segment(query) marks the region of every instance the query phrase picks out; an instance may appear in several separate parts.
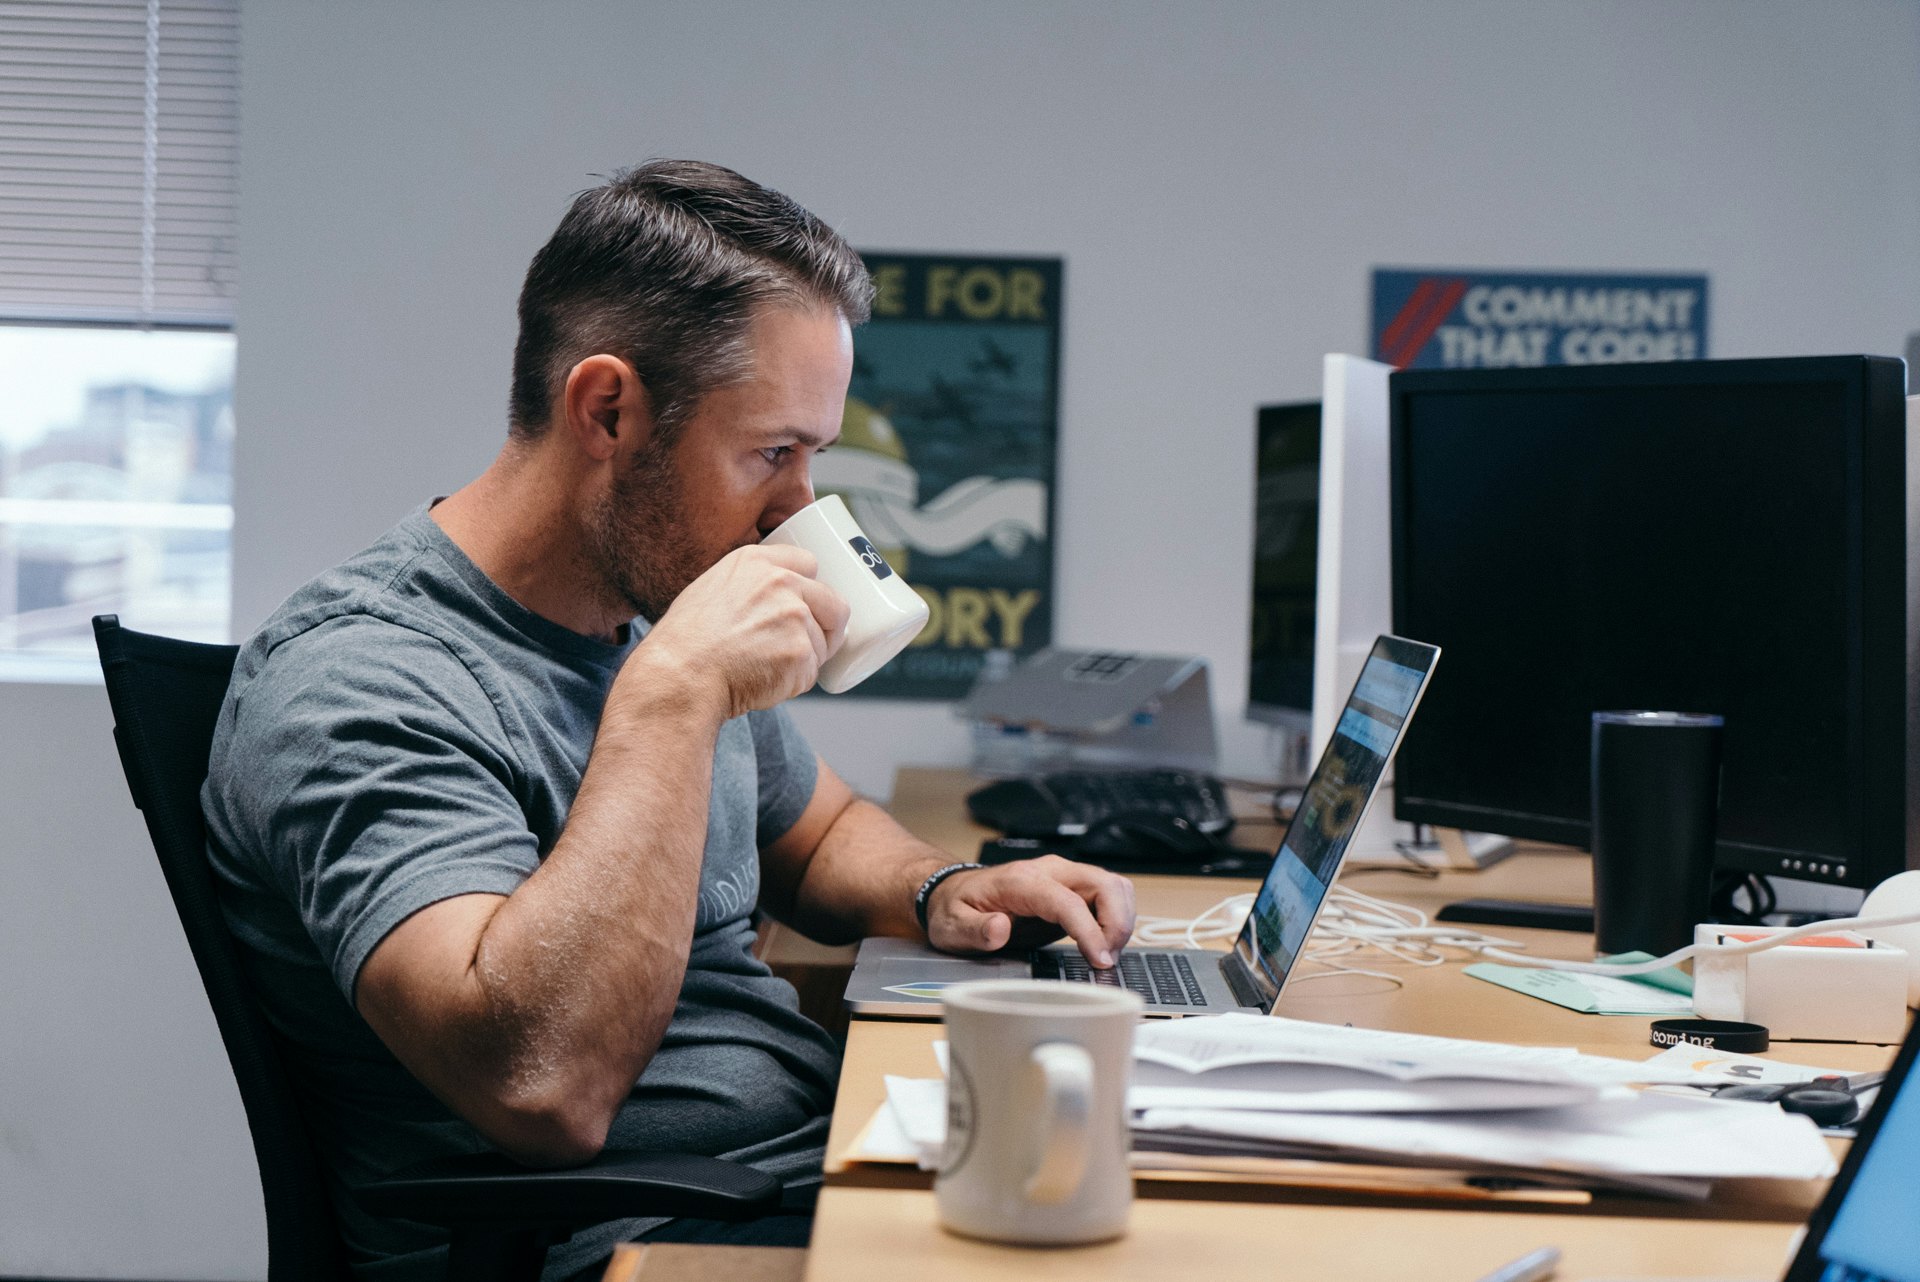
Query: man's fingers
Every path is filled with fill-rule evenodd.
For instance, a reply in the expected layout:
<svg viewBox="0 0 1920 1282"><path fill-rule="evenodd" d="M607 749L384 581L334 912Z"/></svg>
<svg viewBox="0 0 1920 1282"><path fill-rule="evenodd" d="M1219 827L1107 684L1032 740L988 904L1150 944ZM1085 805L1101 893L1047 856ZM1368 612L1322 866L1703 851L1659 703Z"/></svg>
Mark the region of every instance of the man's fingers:
<svg viewBox="0 0 1920 1282"><path fill-rule="evenodd" d="M818 667L823 664L832 652L832 643L829 637L823 632L816 619L810 616L804 622L815 657L816 676Z"/></svg>
<svg viewBox="0 0 1920 1282"><path fill-rule="evenodd" d="M821 630L827 646L822 656L823 661L838 649L843 639L850 614L850 607L845 598L828 586L812 579L803 579L798 584L798 591Z"/></svg>
<svg viewBox="0 0 1920 1282"><path fill-rule="evenodd" d="M947 934L950 938L943 941L947 946L964 951L995 952L1006 946L1011 936L1012 920L1006 913L980 909L957 899L951 906L952 911L947 916Z"/></svg>
<svg viewBox="0 0 1920 1282"><path fill-rule="evenodd" d="M1039 889L1029 915L1040 917L1057 925L1073 939L1089 962L1097 967L1104 968L1113 965L1112 946L1087 904L1077 893L1059 882L1049 879Z"/></svg>
<svg viewBox="0 0 1920 1282"><path fill-rule="evenodd" d="M1132 883L1106 871L1049 856L967 875L958 880L937 913L943 919L934 941L937 947L996 952L1017 933L1032 934L1037 922L1070 936L1090 963L1103 969L1114 964L1114 956L1130 937L1134 919Z"/></svg>
<svg viewBox="0 0 1920 1282"><path fill-rule="evenodd" d="M981 914L982 924L983 951L996 952L1006 947L1011 937L1013 920L1005 913L994 912Z"/></svg>
<svg viewBox="0 0 1920 1282"><path fill-rule="evenodd" d="M1124 947L1131 938L1136 920L1133 886L1129 880L1117 876L1103 879L1094 891L1093 912L1101 927L1110 948L1116 950Z"/></svg>
<svg viewBox="0 0 1920 1282"><path fill-rule="evenodd" d="M759 557L781 568L789 570L811 580L816 579L818 571L818 559L812 552L796 546L784 544L759 544L738 550L738 555Z"/></svg>
<svg viewBox="0 0 1920 1282"><path fill-rule="evenodd" d="M1134 887L1129 879L1090 865L1064 860L1053 861L1050 871L1057 880L1090 902L1110 948L1117 950L1125 945L1131 937L1136 920Z"/></svg>

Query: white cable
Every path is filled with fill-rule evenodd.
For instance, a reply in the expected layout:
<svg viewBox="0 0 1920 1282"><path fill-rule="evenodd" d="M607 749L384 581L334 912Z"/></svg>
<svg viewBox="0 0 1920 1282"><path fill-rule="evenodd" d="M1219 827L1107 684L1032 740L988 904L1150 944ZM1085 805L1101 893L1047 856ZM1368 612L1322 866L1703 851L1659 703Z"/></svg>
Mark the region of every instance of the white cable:
<svg viewBox="0 0 1920 1282"><path fill-rule="evenodd" d="M1435 927L1421 910L1335 885L1300 957L1328 966L1329 970L1294 977L1296 982L1338 974L1360 974L1402 984L1398 977L1379 971L1339 965L1335 960L1371 948L1412 966L1435 966L1448 960L1438 949L1456 949L1519 967L1627 977L1664 970L1708 950L1719 956L1746 956L1811 936L1841 930L1871 930L1920 923L1920 910L1890 916L1837 918L1810 923L1748 942L1724 945L1691 945L1650 961L1634 963L1584 962L1529 956L1507 950L1525 947L1524 943L1443 925ZM1197 948L1202 941L1237 936L1254 900L1250 893L1223 898L1193 919L1149 917L1137 922L1134 940L1149 945L1185 944Z"/></svg>
<svg viewBox="0 0 1920 1282"><path fill-rule="evenodd" d="M1189 947L1198 948L1203 940L1231 937L1239 932L1246 915L1250 912L1254 896L1250 893L1230 896L1215 903L1194 918L1142 917L1137 920L1133 938L1136 943L1163 946L1183 943Z"/></svg>
<svg viewBox="0 0 1920 1282"><path fill-rule="evenodd" d="M1371 949L1407 965L1429 967L1443 964L1448 959L1432 946L1431 935L1453 933L1429 927L1426 915L1416 908L1371 896L1342 885L1333 888L1302 957L1328 969L1294 976L1294 983L1336 975L1360 975L1384 980L1399 988L1405 984L1401 977L1379 970L1345 964L1338 960Z"/></svg>
<svg viewBox="0 0 1920 1282"><path fill-rule="evenodd" d="M1709 950L1720 956L1744 956L1764 951L1815 935L1850 929L1878 929L1920 922L1920 911L1891 916L1838 918L1810 923L1745 943L1725 945L1691 945L1656 959L1637 963L1585 962L1528 956L1506 950L1525 947L1522 943L1466 930L1426 926L1424 914L1393 904L1418 918L1420 924L1397 928L1374 927L1364 932L1372 945L1390 950L1389 943L1407 944L1425 956L1432 948L1453 948L1521 967L1601 975L1628 976L1662 971Z"/></svg>
<svg viewBox="0 0 1920 1282"><path fill-rule="evenodd" d="M1451 942L1463 933L1447 927L1430 928L1426 915L1415 908L1380 899L1343 886L1335 886L1301 956L1328 969L1295 976L1295 982L1335 975L1357 974L1381 979L1400 987L1404 980L1387 972L1345 965L1336 960L1373 948L1394 960L1423 967L1443 964L1447 960L1433 945ZM1217 902L1192 919L1146 917L1136 923L1134 941L1144 945L1201 947L1202 941L1235 937L1241 930L1255 896L1242 893ZM1475 936L1490 943L1509 944L1514 942Z"/></svg>
<svg viewBox="0 0 1920 1282"><path fill-rule="evenodd" d="M1481 947L1474 949L1483 955L1517 966L1594 974L1624 976L1650 973L1668 968L1706 951L1722 956L1746 956L1790 943L1801 938L1841 930L1868 930L1920 923L1920 910L1891 916L1838 918L1810 923L1745 943L1722 945L1690 945L1653 960L1637 963L1580 962L1531 957L1506 952L1500 947Z"/></svg>

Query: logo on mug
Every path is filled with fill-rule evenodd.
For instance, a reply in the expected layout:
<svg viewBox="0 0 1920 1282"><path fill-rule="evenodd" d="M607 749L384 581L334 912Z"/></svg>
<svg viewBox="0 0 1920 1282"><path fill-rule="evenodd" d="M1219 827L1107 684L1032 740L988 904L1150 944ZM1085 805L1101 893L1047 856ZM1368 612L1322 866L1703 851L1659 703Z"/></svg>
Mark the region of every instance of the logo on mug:
<svg viewBox="0 0 1920 1282"><path fill-rule="evenodd" d="M881 580L891 576L893 572L885 560L865 536L855 536L849 540L850 545L866 566Z"/></svg>
<svg viewBox="0 0 1920 1282"><path fill-rule="evenodd" d="M976 1132L974 1124L977 1111L973 1084L962 1062L950 1054L947 1096L947 1129L939 1171L942 1177L950 1177L962 1167L971 1153Z"/></svg>

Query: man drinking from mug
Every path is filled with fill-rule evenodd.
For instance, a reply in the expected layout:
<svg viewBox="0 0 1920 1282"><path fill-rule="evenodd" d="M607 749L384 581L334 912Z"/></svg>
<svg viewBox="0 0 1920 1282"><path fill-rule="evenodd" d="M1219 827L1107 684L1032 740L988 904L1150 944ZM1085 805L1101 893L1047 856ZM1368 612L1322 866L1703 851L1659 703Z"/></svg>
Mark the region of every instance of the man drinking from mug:
<svg viewBox="0 0 1920 1282"><path fill-rule="evenodd" d="M785 197L711 164L655 161L580 195L526 274L506 445L483 474L295 593L244 646L222 713L204 803L227 916L292 1057L333 1177L349 1185L434 1156L497 1149L536 1165L581 1162L608 1146L717 1154L755 1164L803 1190L817 1181L839 1052L750 951L756 907L824 941L923 932L936 947L971 953L1068 933L1095 965L1107 966L1133 927L1132 889L1123 878L1056 859L947 875L915 901L948 860L853 793L807 746L780 704L809 687L842 640L847 604L817 580L811 554L758 541L812 498L809 461L837 437L852 362L851 327L865 319L871 288L860 260L839 236ZM732 1228L630 1220L585 1231L550 1255L548 1277L576 1274L634 1234L804 1242L804 1215ZM441 1265L429 1231L369 1218L340 1198L343 1231L369 1277L426 1277Z"/></svg>

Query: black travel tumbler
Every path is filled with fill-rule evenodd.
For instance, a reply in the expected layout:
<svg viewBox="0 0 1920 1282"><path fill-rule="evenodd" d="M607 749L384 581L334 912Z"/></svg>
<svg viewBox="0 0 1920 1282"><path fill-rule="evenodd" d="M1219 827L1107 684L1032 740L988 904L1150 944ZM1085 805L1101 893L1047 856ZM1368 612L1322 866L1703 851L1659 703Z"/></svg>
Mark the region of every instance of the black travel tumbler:
<svg viewBox="0 0 1920 1282"><path fill-rule="evenodd" d="M1658 956L1691 943L1695 924L1708 920L1720 779L1720 746L1724 719L1715 715L1643 711L1593 712L1591 738L1591 829L1596 945L1602 955L1641 950Z"/></svg>

